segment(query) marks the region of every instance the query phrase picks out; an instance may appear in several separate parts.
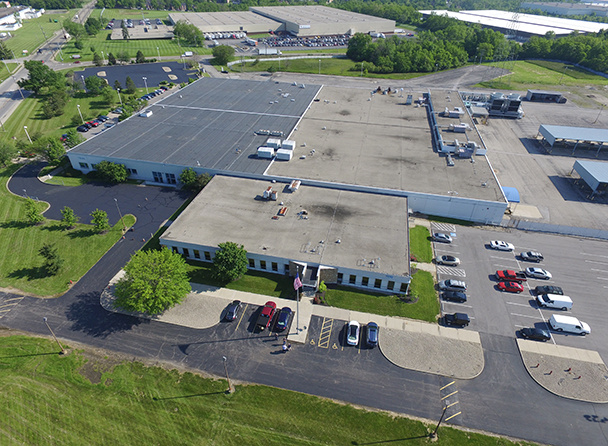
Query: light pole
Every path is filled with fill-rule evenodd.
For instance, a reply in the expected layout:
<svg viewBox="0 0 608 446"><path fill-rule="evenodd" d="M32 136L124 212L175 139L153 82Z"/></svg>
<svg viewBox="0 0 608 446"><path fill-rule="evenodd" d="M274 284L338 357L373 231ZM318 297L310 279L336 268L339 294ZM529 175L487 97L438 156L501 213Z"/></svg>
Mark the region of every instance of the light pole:
<svg viewBox="0 0 608 446"><path fill-rule="evenodd" d="M86 92L86 86L85 79L83 75L81 75L81 78L83 83L83 87L85 90Z"/></svg>
<svg viewBox="0 0 608 446"><path fill-rule="evenodd" d="M126 226L123 220L123 218L121 212L119 208L118 202L116 198L114 198L114 200L116 204L117 209L120 217L121 222L123 226L123 232L126 232Z"/></svg>
<svg viewBox="0 0 608 446"><path fill-rule="evenodd" d="M320 76L321 66L321 59L319 59L319 71L318 72Z"/></svg>
<svg viewBox="0 0 608 446"><path fill-rule="evenodd" d="M123 105L120 93L120 91L122 89L118 88L117 88L118 95L121 106Z"/></svg>
<svg viewBox="0 0 608 446"><path fill-rule="evenodd" d="M47 321L47 317L43 317L43 320L47 327L51 333L54 339L57 343L59 346L61 350L61 353L59 354L64 354L66 353L65 350L58 340L48 323Z"/></svg>
<svg viewBox="0 0 608 446"><path fill-rule="evenodd" d="M102 65L106 64L105 63L105 58L104 53L105 52L101 51L102 59Z"/></svg>
<svg viewBox="0 0 608 446"><path fill-rule="evenodd" d="M25 198L29 198L27 194L27 193L26 189L23 189L24 193L24 195L27 197Z"/></svg>
<svg viewBox="0 0 608 446"><path fill-rule="evenodd" d="M361 65L361 78L363 74L363 72L364 63L362 60Z"/></svg>
<svg viewBox="0 0 608 446"><path fill-rule="evenodd" d="M159 48L157 45L156 50L157 48L158 59L160 62L160 55Z"/></svg>
<svg viewBox="0 0 608 446"><path fill-rule="evenodd" d="M80 108L80 104L77 104L77 108L82 121L83 126L85 123L85 122L82 115Z"/></svg>
<svg viewBox="0 0 608 446"><path fill-rule="evenodd" d="M230 380L227 368L227 363L226 365L227 359L224 355L223 358L223 362L228 385L227 393L233 393L235 390L232 385Z"/></svg>
<svg viewBox="0 0 608 446"><path fill-rule="evenodd" d="M147 83L147 77L142 77L142 78L144 81L147 95L149 93Z"/></svg>
<svg viewBox="0 0 608 446"><path fill-rule="evenodd" d="M447 409L447 406L444 406L442 414L440 419L436 427L433 432L429 434L429 438L434 439L437 437L437 432L444 417Z"/></svg>
<svg viewBox="0 0 608 446"><path fill-rule="evenodd" d="M560 78L559 84L561 85L562 83L562 81L566 71L567 71L568 67L566 66Z"/></svg>
<svg viewBox="0 0 608 446"><path fill-rule="evenodd" d="M24 129L30 143L31 144L33 144L32 140L27 130L27 126L24 126Z"/></svg>

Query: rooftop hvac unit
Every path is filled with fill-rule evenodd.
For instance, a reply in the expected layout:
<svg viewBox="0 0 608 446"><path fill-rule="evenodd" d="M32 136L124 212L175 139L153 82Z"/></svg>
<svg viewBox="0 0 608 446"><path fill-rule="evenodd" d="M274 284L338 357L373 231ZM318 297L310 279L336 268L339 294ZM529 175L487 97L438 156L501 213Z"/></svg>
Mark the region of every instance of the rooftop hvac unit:
<svg viewBox="0 0 608 446"><path fill-rule="evenodd" d="M266 142L266 147L271 147L275 149L277 149L281 148L281 140L279 139L273 138L269 138Z"/></svg>
<svg viewBox="0 0 608 446"><path fill-rule="evenodd" d="M274 148L261 146L257 150L257 154L259 158L268 159L272 159L274 155Z"/></svg>
<svg viewBox="0 0 608 446"><path fill-rule="evenodd" d="M293 155L293 151L292 150L282 149L278 149L276 153L276 159L279 160L285 161L289 161L291 160Z"/></svg>
<svg viewBox="0 0 608 446"><path fill-rule="evenodd" d="M283 140L282 143L282 149L291 150L295 150L296 144L296 142L292 140Z"/></svg>

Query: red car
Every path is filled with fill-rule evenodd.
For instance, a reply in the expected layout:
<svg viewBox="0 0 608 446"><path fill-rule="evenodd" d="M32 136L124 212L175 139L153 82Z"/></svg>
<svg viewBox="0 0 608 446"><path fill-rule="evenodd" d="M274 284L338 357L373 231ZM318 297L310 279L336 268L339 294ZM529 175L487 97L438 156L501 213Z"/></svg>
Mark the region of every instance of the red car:
<svg viewBox="0 0 608 446"><path fill-rule="evenodd" d="M95 127L99 126L100 123L98 121L95 120L87 122L89 124L93 127Z"/></svg>
<svg viewBox="0 0 608 446"><path fill-rule="evenodd" d="M261 331L269 327L275 313L276 309L276 303L272 302L273 301L268 301L262 308L259 316L256 322L256 327Z"/></svg>
<svg viewBox="0 0 608 446"><path fill-rule="evenodd" d="M516 272L512 270L500 270L495 273L496 278L500 281L508 281L523 282L527 280L525 273L521 272Z"/></svg>
<svg viewBox="0 0 608 446"><path fill-rule="evenodd" d="M524 289L522 284L518 282L514 282L510 281L512 282L499 282L498 284L498 288L503 291L506 291L515 293L519 293L523 291Z"/></svg>

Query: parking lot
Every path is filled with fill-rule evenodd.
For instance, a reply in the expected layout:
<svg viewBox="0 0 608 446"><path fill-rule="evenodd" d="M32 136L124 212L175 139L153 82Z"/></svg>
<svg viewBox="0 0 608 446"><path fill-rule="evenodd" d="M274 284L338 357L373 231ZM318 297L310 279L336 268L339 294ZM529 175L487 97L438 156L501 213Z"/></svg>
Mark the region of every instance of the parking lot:
<svg viewBox="0 0 608 446"><path fill-rule="evenodd" d="M467 329L501 335L516 336L517 331L524 327L548 328L547 322L553 313L574 316L591 325L591 334L585 337L578 335L551 331L552 343L573 347L598 351L604 360L608 362L608 349L604 341L608 335L608 327L603 316L608 309L608 301L605 297L608 286L608 265L607 242L517 231L492 231L460 226L451 228L433 223L433 231L453 232L454 236L451 244L433 242L436 255L449 254L459 257L461 263L457 267L437 266L438 280L452 278L466 281L467 287L467 303L461 303L441 301L443 313L463 312L469 314L472 322ZM549 280L529 278L523 283L524 291L520 294L501 291L497 288L496 271L505 269L521 271L530 266L544 268L554 276ZM565 295L570 296L574 302L572 310L564 311L537 307L533 290L537 285L553 285L562 287ZM519 260L519 252L531 250L543 253L544 261L539 264ZM513 244L516 249L512 252L498 251L489 248L489 240L503 240Z"/></svg>

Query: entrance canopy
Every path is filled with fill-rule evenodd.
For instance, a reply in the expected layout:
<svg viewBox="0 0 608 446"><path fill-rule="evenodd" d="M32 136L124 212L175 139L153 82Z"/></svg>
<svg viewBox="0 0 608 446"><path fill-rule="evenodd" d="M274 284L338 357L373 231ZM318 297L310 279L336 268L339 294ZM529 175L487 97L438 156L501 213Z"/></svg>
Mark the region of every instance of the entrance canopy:
<svg viewBox="0 0 608 446"><path fill-rule="evenodd" d="M519 203L520 201L520 195L517 189L513 187L502 187L502 190L506 197L508 202L513 203Z"/></svg>

